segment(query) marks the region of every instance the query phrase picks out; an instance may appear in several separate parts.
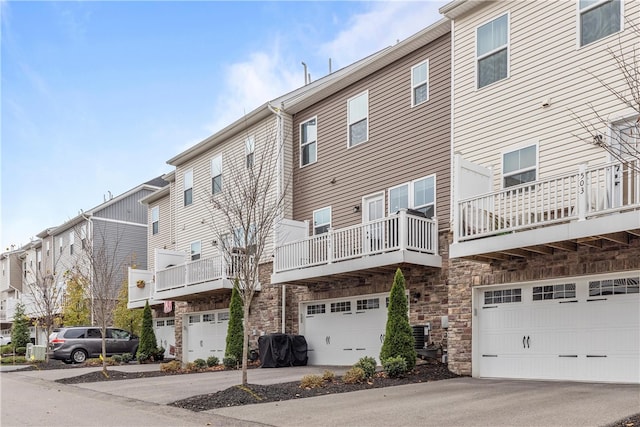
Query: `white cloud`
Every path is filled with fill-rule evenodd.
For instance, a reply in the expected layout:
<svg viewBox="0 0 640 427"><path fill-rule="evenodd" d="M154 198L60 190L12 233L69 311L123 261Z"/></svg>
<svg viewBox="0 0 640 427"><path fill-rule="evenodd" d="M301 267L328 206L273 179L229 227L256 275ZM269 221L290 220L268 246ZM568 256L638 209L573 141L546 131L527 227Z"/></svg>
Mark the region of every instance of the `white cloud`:
<svg viewBox="0 0 640 427"><path fill-rule="evenodd" d="M349 20L345 30L338 34L336 38L322 45L319 50L323 56L332 58L336 65L335 69L344 67L371 54L408 37L442 18L438 10L446 1L420 1L394 2L372 2L368 11L364 13L355 15Z"/></svg>

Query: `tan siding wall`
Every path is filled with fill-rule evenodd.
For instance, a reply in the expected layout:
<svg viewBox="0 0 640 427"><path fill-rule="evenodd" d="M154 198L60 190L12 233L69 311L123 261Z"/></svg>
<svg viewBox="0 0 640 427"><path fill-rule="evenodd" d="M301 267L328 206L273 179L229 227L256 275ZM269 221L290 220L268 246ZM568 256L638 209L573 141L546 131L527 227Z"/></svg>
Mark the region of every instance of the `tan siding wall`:
<svg viewBox="0 0 640 427"><path fill-rule="evenodd" d="M448 34L355 84L295 115L293 124L294 160L294 201L293 218L297 220L312 219L313 210L328 206L332 206L332 225L337 228L361 223L362 213L353 213L353 206L361 204L363 196L385 190L385 200L388 205L387 191L390 187L436 173L436 206L441 230L449 228L450 170L450 67L450 39ZM369 141L347 149L347 100L365 90L369 90ZM317 163L299 168L299 124L317 115L318 132ZM429 101L416 107L411 108L411 67L429 58ZM335 178L335 184L330 183Z"/></svg>
<svg viewBox="0 0 640 427"><path fill-rule="evenodd" d="M580 140L578 136L586 138L587 134L572 114L577 114L582 120L594 121L595 117L588 104L592 104L604 118L622 112L625 107L588 72L604 79L619 89L624 87L617 68L607 51L607 47L617 48L621 42L627 52L636 40L629 26L619 35L612 35L584 47L577 47L577 2L527 2L517 1L490 3L473 14L455 20L454 111L454 150L460 153L468 160L494 169L495 187L499 189L502 166L501 153L532 142L539 142L539 177L545 178L569 171L577 171L578 164L584 162L596 164L608 161L608 155L602 150ZM475 32L477 27L507 11L510 13L510 74L508 78L477 90L475 68ZM640 10L640 2L624 1L625 18L634 19L637 26ZM548 96L551 101L550 107L541 108L542 100Z"/></svg>
<svg viewBox="0 0 640 427"><path fill-rule="evenodd" d="M218 254L218 248L212 245L212 241L217 238L211 223L216 220L219 228L228 229L219 212L211 210L211 159L220 154L223 156L223 188L227 191L233 188L233 181L229 175L230 169L239 163L244 168L245 150L245 138L252 135L255 139L255 162L259 161L261 155L260 150L265 148L266 141L272 142L276 135L276 127L277 123L275 116L271 116L246 131L239 134L192 160L176 168L175 195L173 199L175 210L176 243L174 249L189 252L191 243L200 240L202 244L202 258L210 257ZM184 172L193 169L193 203L185 207L183 202L184 180ZM272 246L270 240L265 248L265 254L271 261ZM275 179L274 181L272 196L275 196Z"/></svg>
<svg viewBox="0 0 640 427"><path fill-rule="evenodd" d="M173 229L171 210L171 197L169 193L165 197L150 204L148 211L148 240L147 263L147 269L153 271L155 267L155 249L173 249L172 231ZM153 236L152 217L152 210L155 206L159 207L159 233Z"/></svg>

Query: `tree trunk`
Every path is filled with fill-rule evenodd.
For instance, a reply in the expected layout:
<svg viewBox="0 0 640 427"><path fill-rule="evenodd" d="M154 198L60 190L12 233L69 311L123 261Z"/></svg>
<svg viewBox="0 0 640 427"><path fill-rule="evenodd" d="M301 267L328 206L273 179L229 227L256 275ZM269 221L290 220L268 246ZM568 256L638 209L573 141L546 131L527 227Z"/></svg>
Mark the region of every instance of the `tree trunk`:
<svg viewBox="0 0 640 427"><path fill-rule="evenodd" d="M243 340L242 363L242 385L246 385L248 381L247 380L247 371L248 367L247 363L248 357L248 346L249 340L248 327L249 323L248 319L249 315L249 304L244 304L243 329Z"/></svg>

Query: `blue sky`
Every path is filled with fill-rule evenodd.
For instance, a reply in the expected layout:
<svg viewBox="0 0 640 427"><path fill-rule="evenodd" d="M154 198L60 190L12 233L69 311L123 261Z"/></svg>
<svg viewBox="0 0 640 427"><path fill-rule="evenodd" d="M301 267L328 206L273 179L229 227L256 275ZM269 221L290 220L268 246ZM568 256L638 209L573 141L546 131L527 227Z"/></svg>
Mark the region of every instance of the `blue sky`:
<svg viewBox="0 0 640 427"><path fill-rule="evenodd" d="M114 196L173 169L165 162L265 102L304 84L302 61L307 63L312 80L327 75L329 57L336 70L407 37L441 18L437 9L448 2L438 1L386 2L327 1L317 2L124 1L24 2L0 0L1 28L1 135L0 252L12 245L23 245L44 229L58 225L101 203L109 190Z"/></svg>

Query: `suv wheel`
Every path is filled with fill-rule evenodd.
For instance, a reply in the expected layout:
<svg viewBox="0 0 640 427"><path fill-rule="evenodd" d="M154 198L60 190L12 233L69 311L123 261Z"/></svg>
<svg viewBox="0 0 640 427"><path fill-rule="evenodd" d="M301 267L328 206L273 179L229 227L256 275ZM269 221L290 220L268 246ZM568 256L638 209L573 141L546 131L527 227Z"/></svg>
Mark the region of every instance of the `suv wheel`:
<svg viewBox="0 0 640 427"><path fill-rule="evenodd" d="M71 359L73 363L84 363L87 357L87 353L83 350L77 349L79 350L74 350L71 354Z"/></svg>

